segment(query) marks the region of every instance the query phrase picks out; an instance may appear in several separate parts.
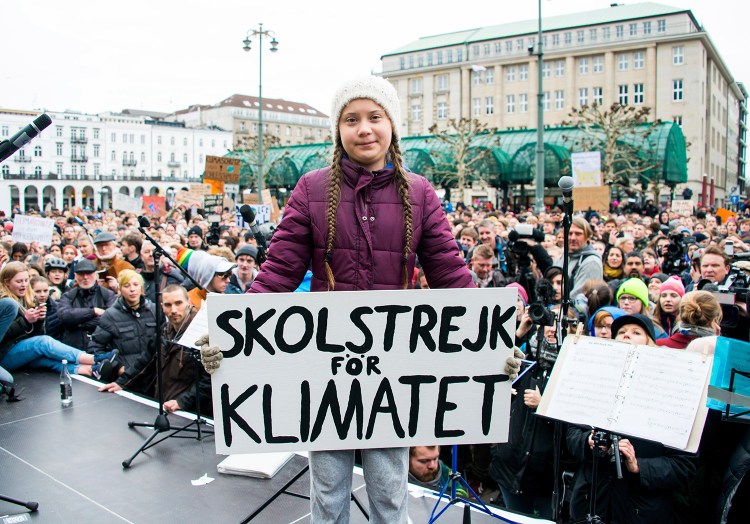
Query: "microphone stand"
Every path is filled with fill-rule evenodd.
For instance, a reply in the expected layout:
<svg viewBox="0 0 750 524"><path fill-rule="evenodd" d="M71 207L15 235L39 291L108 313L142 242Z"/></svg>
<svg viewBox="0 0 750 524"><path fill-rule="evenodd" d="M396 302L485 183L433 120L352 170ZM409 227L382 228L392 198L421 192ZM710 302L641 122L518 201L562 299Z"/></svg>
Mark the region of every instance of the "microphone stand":
<svg viewBox="0 0 750 524"><path fill-rule="evenodd" d="M196 420L185 426L177 429L172 433L152 443L158 435L172 430L168 418L168 414L164 409L162 346L164 318L161 303L161 297L162 293L160 283L160 260L163 255L169 260L190 280L200 289L203 289L171 256L163 247L150 236L146 230L150 225L146 217L138 217L139 225L138 229L145 238L154 245L154 281L156 302L155 307L156 331L155 347L156 359L157 397L159 412L153 424L133 422L128 422L128 428L141 427L153 428L153 432L136 451L132 456L122 462L122 467L127 470L137 455L182 431L193 431L197 432L196 440L202 440L200 424L205 420L201 418L199 410ZM197 430L188 429L192 424L198 422Z"/></svg>

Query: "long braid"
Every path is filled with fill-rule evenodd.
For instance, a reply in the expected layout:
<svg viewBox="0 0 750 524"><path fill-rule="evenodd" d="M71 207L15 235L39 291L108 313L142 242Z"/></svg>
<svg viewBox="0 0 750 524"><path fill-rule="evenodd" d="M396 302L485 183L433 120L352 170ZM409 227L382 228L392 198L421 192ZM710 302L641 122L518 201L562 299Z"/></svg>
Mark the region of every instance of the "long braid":
<svg viewBox="0 0 750 524"><path fill-rule="evenodd" d="M402 201L405 230L405 244L403 250L402 262L403 276L403 288L407 289L410 281L408 273L408 258L411 252L411 247L413 232L413 224L412 207L409 195L409 180L408 175L403 166L403 161L398 141L394 136L389 149L390 160L394 168L397 187Z"/></svg>
<svg viewBox="0 0 750 524"><path fill-rule="evenodd" d="M334 150L328 184L328 204L327 213L328 231L324 263L326 273L328 281L328 291L334 290L335 280L331 267L332 254L336 232L336 215L341 193L341 184L343 173L341 166L341 162L343 155L343 146L338 139Z"/></svg>

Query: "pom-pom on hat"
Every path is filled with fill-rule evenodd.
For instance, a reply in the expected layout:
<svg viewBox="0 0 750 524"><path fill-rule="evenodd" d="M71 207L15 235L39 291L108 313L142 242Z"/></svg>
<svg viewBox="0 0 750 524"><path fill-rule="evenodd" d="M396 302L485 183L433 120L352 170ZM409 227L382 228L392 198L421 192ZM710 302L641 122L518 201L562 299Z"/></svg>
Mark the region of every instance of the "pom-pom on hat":
<svg viewBox="0 0 750 524"><path fill-rule="evenodd" d="M342 110L354 99L371 99L383 108L391 121L393 137L399 139L399 126L401 121L400 112L400 104L396 90L390 82L380 77L372 76L367 76L353 79L345 83L338 88L332 100L331 118L331 135L335 143L338 136L338 126Z"/></svg>
<svg viewBox="0 0 750 524"><path fill-rule="evenodd" d="M660 285L659 292L660 294L666 291L673 291L677 293L680 297L684 296L685 292L685 288L680 277L678 276L672 276Z"/></svg>
<svg viewBox="0 0 750 524"><path fill-rule="evenodd" d="M631 295L639 299L644 304L644 309L649 307L648 288L641 278L630 278L621 284L616 295L616 299L619 301L621 295L626 294Z"/></svg>

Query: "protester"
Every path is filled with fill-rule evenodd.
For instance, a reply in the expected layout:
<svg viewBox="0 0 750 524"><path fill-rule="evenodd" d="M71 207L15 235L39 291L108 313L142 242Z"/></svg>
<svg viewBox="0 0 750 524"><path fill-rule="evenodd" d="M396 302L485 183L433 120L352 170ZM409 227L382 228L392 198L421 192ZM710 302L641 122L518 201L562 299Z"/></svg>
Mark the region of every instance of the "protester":
<svg viewBox="0 0 750 524"><path fill-rule="evenodd" d="M654 324L661 328L667 335L671 334L675 324L679 306L682 298L685 294L685 288L679 276L671 276L659 286L659 293L655 304L653 318Z"/></svg>
<svg viewBox="0 0 750 524"><path fill-rule="evenodd" d="M117 278L120 272L126 269L134 269L133 265L118 256L117 251L116 238L114 234L105 231L98 234L94 239L94 243L96 250L97 268L97 272L104 272L99 275L100 285L112 291L117 292Z"/></svg>
<svg viewBox="0 0 750 524"><path fill-rule="evenodd" d="M645 283L639 278L630 278L622 283L619 287L616 294L616 298L619 307L628 314L638 314L648 312L649 305L648 294L648 289Z"/></svg>
<svg viewBox="0 0 750 524"><path fill-rule="evenodd" d="M440 458L440 450L439 446L415 446L410 448L409 453L409 468L408 479L410 483L421 485L430 488L435 491L439 492L445 488L445 493L451 495L451 470ZM456 480L456 496L466 499L468 499L468 492L458 480Z"/></svg>
<svg viewBox="0 0 750 524"><path fill-rule="evenodd" d="M457 255L457 247L435 192L426 180L405 170L399 142L400 103L393 85L379 77L368 77L344 84L336 93L331 114L334 149L331 168L314 171L303 176L295 187L268 251L268 257L249 292L290 292L297 288L308 267L312 265L311 291L334 291L377 289L402 289L408 287L417 255L432 288L474 287L468 268ZM408 448L363 449L362 456L372 521L406 524ZM314 522L348 522L354 451L314 451L309 453L311 480L311 517ZM355 211L355 204L366 196L369 204L366 211ZM355 241L361 234L369 239L367 243Z"/></svg>
<svg viewBox="0 0 750 524"><path fill-rule="evenodd" d="M15 261L6 264L0 271L0 299L9 298L17 304L17 314L6 329L0 342L0 366L6 370L11 372L23 366L50 369L59 373L63 368L62 361L67 359L67 366L70 372L89 376L97 376L103 362L110 358L112 354L105 354L94 356L58 341L44 334L45 305L35 306L33 293L29 284L27 267L22 263Z"/></svg>
<svg viewBox="0 0 750 524"><path fill-rule="evenodd" d="M237 265L232 271L225 293L228 294L238 294L245 293L252 283L258 272L256 265L258 254L258 247L247 244L241 247L235 254L235 258Z"/></svg>
<svg viewBox="0 0 750 524"><path fill-rule="evenodd" d="M693 291L684 295L679 303L677 323L670 336L656 341L657 345L678 349L685 349L691 341L703 337L721 335L721 327L722 309L716 298L710 293L706 291Z"/></svg>
<svg viewBox="0 0 750 524"><path fill-rule="evenodd" d="M605 306L595 311L593 315L591 315L589 322L589 332L590 336L609 339L612 338L612 323L618 318L627 314L622 309L612 306Z"/></svg>
<svg viewBox="0 0 750 524"><path fill-rule="evenodd" d="M574 217L570 226L569 241L570 256L568 263L568 275L571 281L570 288L570 296L574 297L581 292L585 282L592 279L602 279L603 273L601 259L588 242L592 235L592 230L588 222L582 217ZM561 258L553 264L559 267L563 267L563 262Z"/></svg>

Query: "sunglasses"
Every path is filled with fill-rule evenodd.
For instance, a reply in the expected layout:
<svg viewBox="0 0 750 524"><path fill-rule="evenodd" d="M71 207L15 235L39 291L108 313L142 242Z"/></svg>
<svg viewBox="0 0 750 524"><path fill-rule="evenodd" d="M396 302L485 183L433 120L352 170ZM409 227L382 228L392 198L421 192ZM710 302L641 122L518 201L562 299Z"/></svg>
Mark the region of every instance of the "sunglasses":
<svg viewBox="0 0 750 524"><path fill-rule="evenodd" d="M230 278L232 274L231 270L223 273L216 273L215 276L217 276L221 278Z"/></svg>

